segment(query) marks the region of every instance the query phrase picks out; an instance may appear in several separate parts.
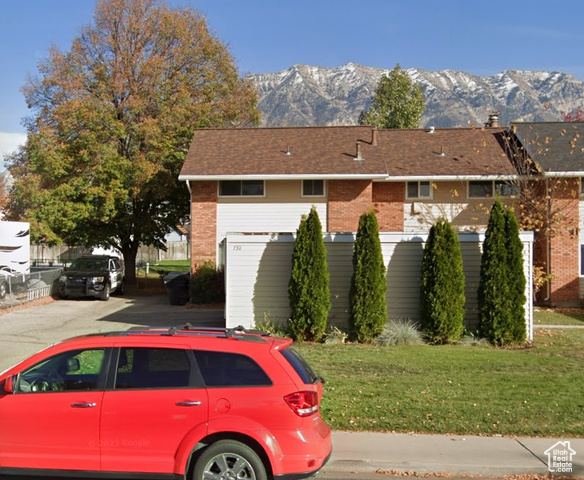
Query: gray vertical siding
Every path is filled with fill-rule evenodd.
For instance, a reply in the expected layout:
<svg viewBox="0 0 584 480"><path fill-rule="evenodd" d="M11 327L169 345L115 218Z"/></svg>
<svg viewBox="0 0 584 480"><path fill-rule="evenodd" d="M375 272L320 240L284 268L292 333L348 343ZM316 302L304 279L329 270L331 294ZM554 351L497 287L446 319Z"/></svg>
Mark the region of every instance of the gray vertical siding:
<svg viewBox="0 0 584 480"><path fill-rule="evenodd" d="M250 327L267 319L277 323L285 323L289 315L289 309L287 289L290 273L294 236L289 234L248 235L228 233L226 249L226 318L227 326L243 325ZM419 320L419 295L421 260L427 233L412 234L382 233L380 237L387 271L387 295L388 317ZM349 321L349 289L352 272L352 253L354 234L325 234L331 283L332 307L328 324L347 331ZM472 329L477 326L477 291L479 279L481 250L484 235L476 233L459 233L466 283L467 310L466 319L467 326ZM526 278L532 279L532 250L533 234L522 232L521 237L524 244L524 266ZM527 281L526 324L528 338L532 338L532 295L531 282Z"/></svg>

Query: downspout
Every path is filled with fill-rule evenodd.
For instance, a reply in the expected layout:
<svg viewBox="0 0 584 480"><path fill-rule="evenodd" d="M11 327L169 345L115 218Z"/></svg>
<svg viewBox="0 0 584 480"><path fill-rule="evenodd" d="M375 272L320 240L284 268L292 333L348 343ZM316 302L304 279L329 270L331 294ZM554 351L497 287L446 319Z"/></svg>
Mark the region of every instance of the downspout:
<svg viewBox="0 0 584 480"><path fill-rule="evenodd" d="M192 234L193 228L192 199L192 190L190 184L190 182L187 178L186 185L189 192L189 222L190 220L189 227L190 231L188 237L188 254L191 265L189 266L192 274Z"/></svg>
<svg viewBox="0 0 584 480"><path fill-rule="evenodd" d="M550 218L551 200L549 196L549 180L550 179L546 178L546 227L548 230L546 237L546 277L548 280L546 284L547 295L543 302L548 302L551 297L551 277L550 279L551 271L551 241L550 222Z"/></svg>

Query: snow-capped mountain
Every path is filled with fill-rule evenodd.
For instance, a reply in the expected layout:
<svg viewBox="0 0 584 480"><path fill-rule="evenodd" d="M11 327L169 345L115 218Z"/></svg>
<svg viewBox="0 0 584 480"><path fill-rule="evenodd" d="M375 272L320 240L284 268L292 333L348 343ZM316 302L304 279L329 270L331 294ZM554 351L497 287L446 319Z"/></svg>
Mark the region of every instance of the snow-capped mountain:
<svg viewBox="0 0 584 480"><path fill-rule="evenodd" d="M513 121L554 121L562 120L565 113L584 105L584 83L570 74L556 72L508 70L492 76L478 76L454 70L430 71L418 69L406 69L411 78L422 86L427 103L421 126L452 127L473 125L480 126L486 122L489 114L496 110L500 111L500 125L506 125ZM259 108L262 114L262 125L269 126L348 125L357 124L360 113L368 107L375 88L382 74L388 74L391 69L380 69L350 63L337 68L323 68L314 66L296 65L282 72L249 75L259 91Z"/></svg>

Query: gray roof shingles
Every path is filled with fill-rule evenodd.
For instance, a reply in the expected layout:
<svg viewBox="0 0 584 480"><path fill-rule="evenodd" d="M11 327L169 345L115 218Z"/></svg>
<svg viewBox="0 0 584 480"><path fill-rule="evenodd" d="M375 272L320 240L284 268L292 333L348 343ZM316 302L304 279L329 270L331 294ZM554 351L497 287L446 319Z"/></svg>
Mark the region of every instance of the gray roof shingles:
<svg viewBox="0 0 584 480"><path fill-rule="evenodd" d="M584 172L584 122L513 122L511 128L531 158L539 167L540 171L551 173Z"/></svg>

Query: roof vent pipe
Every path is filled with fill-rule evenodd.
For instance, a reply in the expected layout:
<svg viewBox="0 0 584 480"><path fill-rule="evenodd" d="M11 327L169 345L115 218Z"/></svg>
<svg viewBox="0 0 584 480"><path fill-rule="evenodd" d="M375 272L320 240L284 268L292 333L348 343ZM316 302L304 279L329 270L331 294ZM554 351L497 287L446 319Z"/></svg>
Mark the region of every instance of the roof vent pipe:
<svg viewBox="0 0 584 480"><path fill-rule="evenodd" d="M494 111L489 115L488 119L487 126L491 128L498 128L499 126L499 111Z"/></svg>
<svg viewBox="0 0 584 480"><path fill-rule="evenodd" d="M372 130L372 143L371 141L372 146L377 146L378 144L378 133L377 128L376 128Z"/></svg>
<svg viewBox="0 0 584 480"><path fill-rule="evenodd" d="M435 132L435 128L434 126L430 126L428 132L428 133L433 134Z"/></svg>
<svg viewBox="0 0 584 480"><path fill-rule="evenodd" d="M353 159L359 161L363 160L363 159L361 151L361 145L358 141L356 144L356 151L357 153L355 158Z"/></svg>

